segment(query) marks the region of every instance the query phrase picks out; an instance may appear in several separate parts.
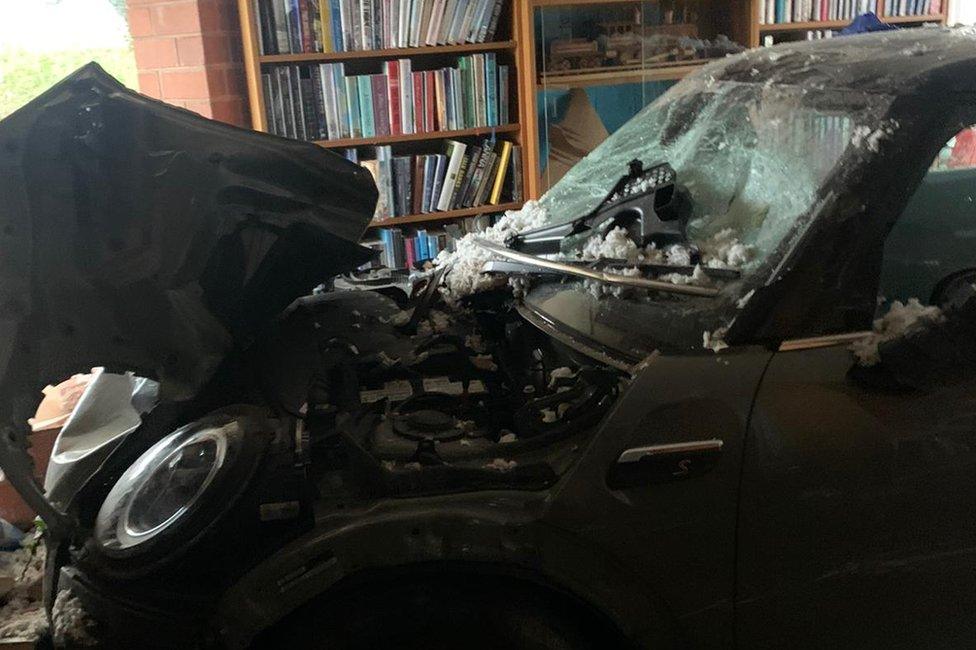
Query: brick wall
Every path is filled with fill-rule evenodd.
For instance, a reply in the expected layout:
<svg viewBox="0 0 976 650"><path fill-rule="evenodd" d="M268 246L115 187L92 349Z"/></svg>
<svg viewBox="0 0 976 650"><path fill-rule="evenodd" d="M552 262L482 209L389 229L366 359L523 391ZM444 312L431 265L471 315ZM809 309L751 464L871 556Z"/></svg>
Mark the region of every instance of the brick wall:
<svg viewBox="0 0 976 650"><path fill-rule="evenodd" d="M249 127L245 80L242 61L240 28L236 2L232 0L127 0L129 25L133 40L141 92L171 104L192 110L206 117L245 127Z"/></svg>

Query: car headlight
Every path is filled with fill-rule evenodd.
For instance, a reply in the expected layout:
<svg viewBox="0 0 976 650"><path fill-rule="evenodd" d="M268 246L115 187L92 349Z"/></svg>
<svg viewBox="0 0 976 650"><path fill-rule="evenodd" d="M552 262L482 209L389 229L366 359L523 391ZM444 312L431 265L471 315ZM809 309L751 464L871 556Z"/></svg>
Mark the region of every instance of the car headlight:
<svg viewBox="0 0 976 650"><path fill-rule="evenodd" d="M124 472L108 494L98 513L95 524L95 539L104 551L124 553L145 544L176 527L194 511L195 507L233 463L238 450L242 431L236 420L220 424L198 424L185 427L167 436L148 449Z"/></svg>

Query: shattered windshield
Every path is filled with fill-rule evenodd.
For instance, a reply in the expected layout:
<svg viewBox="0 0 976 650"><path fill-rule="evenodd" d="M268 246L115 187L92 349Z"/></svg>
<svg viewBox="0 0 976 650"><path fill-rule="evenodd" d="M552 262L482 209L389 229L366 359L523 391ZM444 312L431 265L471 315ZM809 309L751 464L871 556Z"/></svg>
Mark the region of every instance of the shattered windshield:
<svg viewBox="0 0 976 650"><path fill-rule="evenodd" d="M799 223L848 146L868 146L857 134L873 132L889 99L843 91L825 91L791 86L714 82L705 77L681 84L635 117L565 175L540 201L550 224L562 223L595 210L627 170L629 161L641 160L647 167L667 161L677 170L677 182L689 196L691 212L687 229L689 241L706 249L710 240L737 240L755 252L740 264L743 270L753 269L770 260L775 249Z"/></svg>

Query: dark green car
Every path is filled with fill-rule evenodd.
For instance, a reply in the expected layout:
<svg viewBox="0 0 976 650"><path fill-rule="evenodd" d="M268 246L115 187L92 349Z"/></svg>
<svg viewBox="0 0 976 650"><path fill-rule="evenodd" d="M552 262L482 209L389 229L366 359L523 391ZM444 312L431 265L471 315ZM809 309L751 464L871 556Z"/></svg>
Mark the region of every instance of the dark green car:
<svg viewBox="0 0 976 650"><path fill-rule="evenodd" d="M365 171L315 147L213 123L126 91L94 67L75 74L0 124L0 466L48 525L46 598L77 597L104 643L123 647L550 648L663 647L963 647L976 639L976 323L968 293L976 260L972 170L943 170L946 144L976 122L976 33L928 29L780 46L724 59L674 87L573 169L539 203L479 239L461 241L454 266L431 274L406 311L376 291L308 292L319 283L362 264L370 253L357 244L373 212L376 190ZM101 365L57 443L44 489L32 479L23 441L42 386ZM927 326L889 337L872 324L885 300L938 302ZM876 361L864 364L850 350L875 327ZM572 252L611 245L624 252L581 259ZM455 307L440 305L437 289L446 289Z"/></svg>

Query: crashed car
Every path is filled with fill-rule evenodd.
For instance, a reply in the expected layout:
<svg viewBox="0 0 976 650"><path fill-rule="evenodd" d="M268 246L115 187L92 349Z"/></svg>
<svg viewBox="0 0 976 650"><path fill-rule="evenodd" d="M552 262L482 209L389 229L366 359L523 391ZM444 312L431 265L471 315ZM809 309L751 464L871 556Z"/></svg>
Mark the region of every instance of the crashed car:
<svg viewBox="0 0 976 650"><path fill-rule="evenodd" d="M377 197L367 172L315 147L209 122L127 91L93 66L81 70L0 124L2 371L2 468L47 524L46 598L77 598L95 637L120 647L604 647L962 646L976 634L976 480L976 370L971 301L945 310L887 292L883 281L909 288L889 266L912 252L887 242L943 145L976 119L976 34L932 29L779 46L715 62L655 102L566 175L544 198L481 234L466 236L415 293L406 310L368 286L307 293L370 258L358 242ZM98 366L58 439L44 488L33 481L23 431L43 386ZM880 303L901 305L875 323Z"/></svg>

